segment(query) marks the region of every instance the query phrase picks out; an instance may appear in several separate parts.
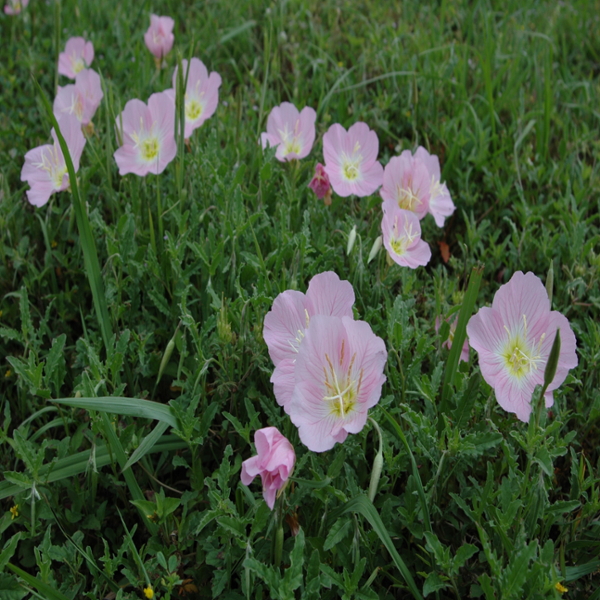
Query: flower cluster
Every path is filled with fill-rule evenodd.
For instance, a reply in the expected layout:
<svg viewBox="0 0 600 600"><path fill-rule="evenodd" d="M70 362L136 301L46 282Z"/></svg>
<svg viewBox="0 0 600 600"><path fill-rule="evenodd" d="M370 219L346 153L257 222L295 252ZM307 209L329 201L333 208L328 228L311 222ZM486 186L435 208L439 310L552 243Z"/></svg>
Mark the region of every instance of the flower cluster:
<svg viewBox="0 0 600 600"><path fill-rule="evenodd" d="M367 322L353 320L354 291L350 283L342 280L333 272L326 272L312 277L306 294L289 289L278 295L271 310L265 317L263 335L275 367L271 380L274 385L275 398L297 427L300 439L312 452L323 452L344 441L349 433L359 433L366 423L368 412L379 401L383 384L386 380L383 371L388 356L383 340L374 334ZM272 474L283 464L285 474L289 473L288 463L281 463L276 452L267 449L261 433L261 451L257 433L258 457L244 463L249 465L242 473L242 481L246 484L250 477L263 472L261 465L269 464L268 472ZM273 488L282 485L286 477L265 474L262 478L266 502L274 498ZM289 450L282 455L289 461L291 455Z"/></svg>

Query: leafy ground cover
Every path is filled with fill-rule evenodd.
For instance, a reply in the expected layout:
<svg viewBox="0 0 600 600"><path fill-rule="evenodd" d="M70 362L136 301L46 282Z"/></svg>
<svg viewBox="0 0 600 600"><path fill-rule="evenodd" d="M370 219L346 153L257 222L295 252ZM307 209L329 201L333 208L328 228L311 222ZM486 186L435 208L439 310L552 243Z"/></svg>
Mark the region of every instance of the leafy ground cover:
<svg viewBox="0 0 600 600"><path fill-rule="evenodd" d="M600 27L596 3L351 1L103 3L32 2L23 15L1 17L0 74L0 288L1 502L0 597L5 598L335 598L599 598L600 258L598 105L600 44L589 32ZM384 466L373 503L366 496L379 441L372 424L324 454L309 452L273 396L272 365L263 337L263 321L276 296L288 288L305 292L313 275L331 270L354 286L354 313L385 341L388 354L382 398L370 414L382 430ZM442 346L449 327L436 332L435 321L470 305L489 306L496 291L517 271L534 272L553 289L552 307L567 316L576 335L579 364L555 393L555 405L528 424L501 409L479 370L474 350L466 364ZM361 120L378 134L380 162L421 145L440 157L442 172L457 208L441 230L427 219L421 222L433 259L415 271L387 262L385 250L367 262L381 223L381 197L339 198L328 207L307 188L317 162L322 162L322 136L334 122L347 128ZM112 155L118 145L112 124L127 102L169 88L178 56L197 56L222 78L218 108L161 175L120 177ZM25 152L48 141L51 124L44 100L52 102L58 82L57 61L67 39L78 34L93 42L104 95L82 157L76 190L55 194L42 209L28 205L20 176ZM273 513L264 503L257 481L248 488L240 482L241 463L253 454L254 431L274 425L293 443L297 458L294 477ZM308 159L283 164L257 143L270 110L284 101L317 110L317 141ZM175 49L158 72L143 39L151 11L175 18ZM95 240L104 298L101 308L94 303L86 254ZM82 212L89 216L90 231L81 230ZM279 561L277 546L281 526L284 543ZM348 240L355 226L357 239L348 253Z"/></svg>

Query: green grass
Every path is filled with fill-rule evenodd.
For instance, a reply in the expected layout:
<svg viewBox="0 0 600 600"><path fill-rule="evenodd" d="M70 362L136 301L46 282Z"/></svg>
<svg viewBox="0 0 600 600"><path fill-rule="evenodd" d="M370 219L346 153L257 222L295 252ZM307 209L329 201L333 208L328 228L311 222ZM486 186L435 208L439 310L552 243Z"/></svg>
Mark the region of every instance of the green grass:
<svg viewBox="0 0 600 600"><path fill-rule="evenodd" d="M594 2L389 2L338 0L272 2L32 2L22 17L0 16L0 427L0 536L0 598L42 597L55 589L55 598L139 598L149 580L159 598L274 598L559 598L556 582L568 588L567 598L598 598L600 398L600 262L599 91L600 19ZM379 440L368 428L322 455L309 452L274 399L270 378L273 368L262 335L263 320L277 294L289 288L305 292L312 275L331 269L355 286L357 318L367 320L389 349L381 403L371 411L384 434L384 466L373 508L364 498ZM553 308L568 316L577 338L579 364L556 393L551 414L532 430L501 409L479 373L474 350L469 364L446 370L449 355L434 327L435 317L472 301L466 290L472 269L484 265L475 308L490 304L496 290L518 270L535 272L544 282L551 264L554 272ZM346 127L363 120L379 134L380 162L421 144L437 155L457 209L441 230L427 217L421 225L434 254L429 266L412 271L387 264L383 251L368 265L367 256L380 230L380 197L318 202L307 185L322 154L321 136L333 122ZM69 192L58 193L40 210L28 205L20 177L25 151L49 141L50 121L31 75L51 101L55 95L57 53L74 34L93 40L105 94L81 161L77 186L96 245L106 305L100 309L90 287L89 236L81 226L82 210ZM217 113L194 133L180 168L175 160L161 176L119 176L112 154L117 146L112 123L127 101L169 88L177 54L197 56L223 79ZM277 522L263 502L258 482L247 488L239 482L241 461L251 456L254 430L276 425L297 448L296 482L288 488L282 564L290 568L286 576L272 565ZM317 140L310 156L296 165L279 163L257 143L270 109L284 100L317 109ZM152 11L175 18L176 47L159 73L142 40ZM165 409L149 415L141 401L114 415L107 397L152 400ZM347 257L347 237L355 225L358 239ZM440 243L448 244L450 261L443 261ZM18 503L19 516L12 521L9 509ZM51 401L73 397L71 405ZM304 535L292 536L294 522Z"/></svg>

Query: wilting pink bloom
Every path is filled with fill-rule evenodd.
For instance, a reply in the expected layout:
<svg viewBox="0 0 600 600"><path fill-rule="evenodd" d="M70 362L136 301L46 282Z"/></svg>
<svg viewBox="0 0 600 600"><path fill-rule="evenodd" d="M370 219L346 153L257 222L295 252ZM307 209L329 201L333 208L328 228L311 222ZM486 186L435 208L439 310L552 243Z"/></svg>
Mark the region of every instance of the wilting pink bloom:
<svg viewBox="0 0 600 600"><path fill-rule="evenodd" d="M5 14L10 15L16 15L21 13L22 9L27 7L29 3L29 0L8 0L8 3L4 6L4 10Z"/></svg>
<svg viewBox="0 0 600 600"><path fill-rule="evenodd" d="M94 50L92 42L87 41L82 37L71 37L66 44L65 51L59 54L58 69L59 74L61 74L74 80L77 74L84 69L90 66L94 58Z"/></svg>
<svg viewBox="0 0 600 600"><path fill-rule="evenodd" d="M141 176L151 173L160 174L176 155L177 149L174 136L174 113L175 109L172 98L167 92L151 94L147 105L138 99L128 101L125 108L116 122L122 141L122 146L115 151L114 156L119 168L120 175L131 173Z"/></svg>
<svg viewBox="0 0 600 600"><path fill-rule="evenodd" d="M378 137L364 122L357 122L346 131L340 124L333 124L323 137L323 150L325 161L325 168L334 191L340 196L345 197L355 194L360 197L368 196L376 191L383 181L383 168L377 160L378 150Z"/></svg>
<svg viewBox="0 0 600 600"><path fill-rule="evenodd" d="M456 315L453 320L445 319L449 322L450 326L449 334L447 340L443 342L442 346L448 349L451 349L458 321L458 315ZM469 340L465 339L461 352L459 360L468 363L469 359L469 346L468 341ZM441 321L440 317L436 317L435 322L435 331L438 332L441 325Z"/></svg>
<svg viewBox="0 0 600 600"><path fill-rule="evenodd" d="M481 308L470 320L467 326L468 342L478 353L481 372L487 383L494 388L498 404L507 411L515 413L520 420L527 422L532 410L531 401L535 386L543 384L546 365L557 330L560 330L561 347L556 375L545 394L545 406L553 406L553 390L557 389L566 377L569 370L577 365L576 340L567 318L558 312L550 310L550 303L545 287L539 278L530 272L524 274L518 270L511 279L496 292L491 308Z"/></svg>
<svg viewBox="0 0 600 600"><path fill-rule="evenodd" d="M269 114L267 121L267 132L261 134L261 141L263 149L268 146L277 147L276 158L281 161L288 161L294 159L302 159L310 153L315 137L315 131L316 111L310 107L304 107L301 112L292 104L284 101L280 106L274 107Z"/></svg>
<svg viewBox="0 0 600 600"><path fill-rule="evenodd" d="M443 227L445 218L452 215L455 209L455 206L445 183L441 185L440 180L441 174L438 156L429 154L425 148L419 146L415 154L415 159L420 161L425 164L429 172L431 184L429 194L428 212L434 217L436 223L439 227Z"/></svg>
<svg viewBox="0 0 600 600"><path fill-rule="evenodd" d="M295 385L290 403L285 409L293 423L298 427L301 441L312 451L319 452L331 449L336 442L343 442L349 433L359 433L366 423L369 408L373 407L380 399L382 386L386 379L383 372L387 357L384 341L375 335L367 323L344 317L318 315L313 318L298 351L295 368Z"/></svg>
<svg viewBox="0 0 600 600"><path fill-rule="evenodd" d="M76 74L75 83L62 87L59 86L57 95L55 98L53 110L55 115L70 114L74 115L83 126L88 125L91 121L103 97L100 77L93 69L85 69Z"/></svg>
<svg viewBox="0 0 600 600"><path fill-rule="evenodd" d="M398 265L414 268L427 265L431 257L431 251L429 245L421 239L421 229L418 217L414 212L399 208L395 200L387 200L382 204L383 212L382 226L383 242L389 255Z"/></svg>
<svg viewBox="0 0 600 600"><path fill-rule="evenodd" d="M191 59L185 95L185 127L184 136L187 140L194 130L199 127L214 114L218 104L218 96L219 88L222 82L220 75L214 71L209 74L203 62L195 57ZM175 91L177 87L177 66L172 79L173 89L167 90L175 102ZM182 60L184 82L187 71L188 61Z"/></svg>
<svg viewBox="0 0 600 600"><path fill-rule="evenodd" d="M25 163L22 170L21 181L27 181L31 189L26 191L28 200L31 204L40 207L46 204L53 193L65 190L69 187L69 177L64 157L58 142L55 131L53 128L51 132L54 143L40 146L28 151L25 156ZM75 170L78 171L80 158L86 141L83 135L79 121L71 115L65 115L57 119L62 134L66 142Z"/></svg>
<svg viewBox="0 0 600 600"><path fill-rule="evenodd" d="M144 38L146 45L152 54L160 61L169 53L172 48L174 41L174 36L173 32L174 24L174 20L167 16L158 16L152 13L150 28L145 32Z"/></svg>
<svg viewBox="0 0 600 600"><path fill-rule="evenodd" d="M257 454L242 463L241 478L242 483L248 486L258 474L261 478L263 487L263 496L269 508L273 509L278 491L284 487L293 470L295 463L295 452L290 442L274 427L268 427L256 431L254 437Z"/></svg>
<svg viewBox="0 0 600 600"><path fill-rule="evenodd" d="M309 186L319 199L323 199L327 205L331 205L331 187L329 178L322 164L318 162L315 168L315 173L312 180L310 181Z"/></svg>
<svg viewBox="0 0 600 600"><path fill-rule="evenodd" d="M312 277L306 294L288 289L277 296L269 313L265 316L263 334L271 358L276 368L271 378L277 402L285 408L291 398L295 383L294 370L298 352L312 318L317 315L323 315L353 318L352 308L355 298L352 286L348 281L343 281L333 272L325 272Z"/></svg>

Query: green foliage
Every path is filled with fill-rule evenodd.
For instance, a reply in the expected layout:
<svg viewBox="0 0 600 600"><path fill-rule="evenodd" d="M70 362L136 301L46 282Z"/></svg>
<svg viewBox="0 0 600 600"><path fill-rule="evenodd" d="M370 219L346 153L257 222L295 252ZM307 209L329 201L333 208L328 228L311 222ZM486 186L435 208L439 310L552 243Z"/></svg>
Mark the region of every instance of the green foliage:
<svg viewBox="0 0 600 600"><path fill-rule="evenodd" d="M599 41L588 33L600 26L597 8L592 2L396 2L312 0L140 4L57 1L31 3L21 16L0 18L0 377L0 598L140 598L149 584L158 598L264 599L485 598L559 598L561 583L572 598L599 598L600 420L600 184L598 162ZM371 412L382 428L383 467L372 503L366 497L379 440L367 429L322 455L308 452L272 393L272 364L262 337L263 320L277 294L289 288L304 292L311 277L328 269L351 282L356 294L355 314L385 340L388 356L382 399ZM345 126L364 120L379 135L381 163L420 144L439 156L443 175L458 209L440 230L427 218L420 223L434 255L430 264L414 271L387 264L383 250L369 261L369 252L380 232L380 198L334 198L331 207L318 202L307 186L322 155L321 137L333 122ZM579 364L555 393L551 411L540 408L527 426L501 409L479 371L473 349L468 364L458 361L466 322L516 270L536 272L551 291L552 307L567 316L576 335ZM177 159L158 177L118 176L114 122L127 101L169 88L174 64L195 55L223 78L217 112L185 143L179 130ZM41 209L27 204L20 176L25 152L48 141L52 118L46 106L60 83L55 64L67 38L79 34L93 41L104 94L71 191L57 194ZM298 457L294 475L272 513L262 499L259 480L247 487L240 483L241 462L252 455L255 430L275 425L292 441ZM283 101L317 109L317 141L310 157L294 164L280 163L257 143L271 108ZM174 17L176 47L158 72L142 40L151 11ZM444 347L454 315L460 319L450 354ZM351 231L356 235L351 253L346 251Z"/></svg>

